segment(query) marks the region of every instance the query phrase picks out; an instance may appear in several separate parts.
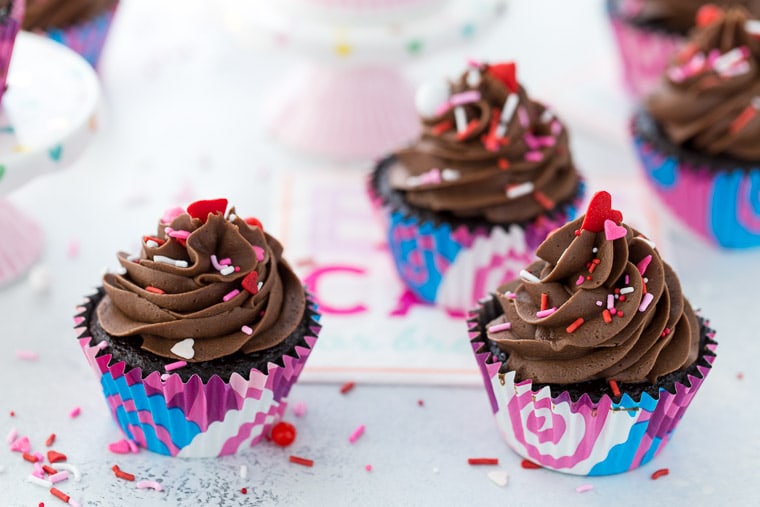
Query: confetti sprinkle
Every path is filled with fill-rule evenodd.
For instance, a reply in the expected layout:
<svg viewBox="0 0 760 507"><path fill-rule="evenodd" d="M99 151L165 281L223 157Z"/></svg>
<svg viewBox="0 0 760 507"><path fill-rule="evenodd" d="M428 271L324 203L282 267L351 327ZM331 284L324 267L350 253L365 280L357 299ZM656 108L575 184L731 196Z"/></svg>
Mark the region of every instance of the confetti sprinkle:
<svg viewBox="0 0 760 507"><path fill-rule="evenodd" d="M468 458L468 465L498 465L499 463L498 458Z"/></svg>
<svg viewBox="0 0 760 507"><path fill-rule="evenodd" d="M496 470L494 471L488 472L487 477L493 482L497 485L503 487L507 485L509 478L508 472L501 470Z"/></svg>
<svg viewBox="0 0 760 507"><path fill-rule="evenodd" d="M108 450L113 453L118 454L127 454L130 452L130 448L126 439L122 439L122 440L108 444Z"/></svg>
<svg viewBox="0 0 760 507"><path fill-rule="evenodd" d="M307 408L306 404L303 402L297 402L293 407L293 412L296 417L302 417L306 414Z"/></svg>
<svg viewBox="0 0 760 507"><path fill-rule="evenodd" d="M663 468L655 471L651 476L651 480L656 480L664 476L669 475L669 469L667 468Z"/></svg>
<svg viewBox="0 0 760 507"><path fill-rule="evenodd" d="M37 352L30 350L26 350L20 349L16 351L16 357L21 360L30 361L36 361L39 357Z"/></svg>
<svg viewBox="0 0 760 507"><path fill-rule="evenodd" d="M348 439L351 444L355 443L364 433L365 429L365 425L361 424L352 432Z"/></svg>
<svg viewBox="0 0 760 507"><path fill-rule="evenodd" d="M149 480L141 480L136 483L136 487L139 489L152 489L156 491L163 491L163 487L157 481Z"/></svg>
<svg viewBox="0 0 760 507"><path fill-rule="evenodd" d="M576 487L576 492L580 493L584 493L593 490L593 485L589 484L586 484Z"/></svg>
<svg viewBox="0 0 760 507"><path fill-rule="evenodd" d="M75 418L78 417L81 413L81 408L79 407L75 407L74 410L73 408L69 414L70 419L71 418Z"/></svg>
<svg viewBox="0 0 760 507"><path fill-rule="evenodd" d="M242 465L241 464L239 473L241 478L243 479L247 479L248 475L248 468L246 465Z"/></svg>
<svg viewBox="0 0 760 507"><path fill-rule="evenodd" d="M542 468L541 466L533 462L526 459L521 460L521 467L524 469L538 469Z"/></svg>
<svg viewBox="0 0 760 507"><path fill-rule="evenodd" d="M619 387L616 381L614 380L609 380L609 384L614 396L618 398L621 394Z"/></svg>
<svg viewBox="0 0 760 507"><path fill-rule="evenodd" d="M341 394L345 394L352 390L355 386L355 382L347 382L341 386L340 391Z"/></svg>
<svg viewBox="0 0 760 507"><path fill-rule="evenodd" d="M133 481L135 480L135 476L133 474L122 471L118 465L113 465L111 469L114 473L116 477L127 481Z"/></svg>
<svg viewBox="0 0 760 507"><path fill-rule="evenodd" d="M64 454L53 450L49 450L47 453L47 459L49 463L56 463L62 461L66 461L68 457Z"/></svg>
<svg viewBox="0 0 760 507"><path fill-rule="evenodd" d="M250 336L254 333L253 332L252 328L246 325L243 325L241 328L241 332L242 332L247 335Z"/></svg>
<svg viewBox="0 0 760 507"><path fill-rule="evenodd" d="M314 461L310 459L305 458L296 456L295 455L291 455L289 456L289 460L292 464L293 463L308 467L312 467L314 463Z"/></svg>

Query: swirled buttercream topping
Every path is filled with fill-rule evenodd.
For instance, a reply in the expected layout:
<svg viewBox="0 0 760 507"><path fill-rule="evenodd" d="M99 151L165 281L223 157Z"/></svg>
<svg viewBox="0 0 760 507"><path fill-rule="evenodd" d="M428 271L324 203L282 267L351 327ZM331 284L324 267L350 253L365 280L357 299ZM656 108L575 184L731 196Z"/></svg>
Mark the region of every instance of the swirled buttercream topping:
<svg viewBox="0 0 760 507"><path fill-rule="evenodd" d="M697 357L699 342L699 327L695 314L682 294L679 282L672 270L661 258L652 242L622 222L622 214L610 208L611 198L607 192L596 193L585 216L567 224L549 236L537 251L538 260L527 267L520 278L498 288L496 296L504 314L488 324L488 337L508 354L507 369L515 371L518 380L530 379L538 383L568 384L600 379L631 383L654 382L662 376L690 365Z"/></svg>
<svg viewBox="0 0 760 507"><path fill-rule="evenodd" d="M726 156L746 160L760 160L760 48L760 33L752 34L754 29L746 11L739 7L718 14L716 18L696 33L668 70L660 85L646 100L647 109L673 143L705 154Z"/></svg>
<svg viewBox="0 0 760 507"><path fill-rule="evenodd" d="M734 5L741 5L747 8L755 15L760 15L760 0L717 0L710 2L703 0L621 0L619 10L625 18L637 24L653 26L658 26L670 31L685 34L694 27L696 23L710 18L709 9L702 10L702 15L698 16L700 10L708 4L713 4L724 7Z"/></svg>
<svg viewBox="0 0 760 507"><path fill-rule="evenodd" d="M119 0L27 0L26 11L23 23L23 30L32 30L37 29L46 30L52 28L64 28L87 21L113 7L117 4Z"/></svg>
<svg viewBox="0 0 760 507"><path fill-rule="evenodd" d="M569 153L567 131L553 113L543 105L528 98L525 91L517 82L515 65L511 63L490 65L473 63L458 81L450 83L434 83L422 86L417 94L417 106L422 118L423 132L419 140L409 147L395 153L396 163L391 166L389 176L391 186L404 194L406 201L413 206L438 212L444 211L460 217L481 217L492 223L509 223L530 220L572 199L580 181Z"/></svg>
<svg viewBox="0 0 760 507"><path fill-rule="evenodd" d="M213 201L200 201L188 207L188 213L173 213L163 219L156 235L144 237L141 255L133 259L123 252L118 254L118 259L125 272L121 274L107 273L102 280L106 295L96 310L102 326L112 336L142 338L142 349L162 357L197 362L221 358L237 352L249 353L268 348L282 341L295 330L302 318L306 303L303 287L282 256L282 246L264 231L256 219L243 220L235 214L234 207L225 217L226 199Z"/></svg>

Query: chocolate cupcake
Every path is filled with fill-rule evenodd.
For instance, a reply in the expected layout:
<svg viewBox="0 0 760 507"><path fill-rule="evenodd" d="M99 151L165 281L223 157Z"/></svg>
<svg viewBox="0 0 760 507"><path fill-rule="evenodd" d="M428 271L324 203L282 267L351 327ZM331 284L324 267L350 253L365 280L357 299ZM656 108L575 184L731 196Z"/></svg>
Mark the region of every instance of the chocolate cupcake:
<svg viewBox="0 0 760 507"><path fill-rule="evenodd" d="M529 97L517 80L515 63L491 64L474 63L456 81L423 84L416 97L424 133L411 146L399 150L379 163L371 176L371 194L388 217L388 242L398 273L405 284L419 299L456 311L465 311L472 307L488 286L498 282L531 259L535 248L549 232L571 217L582 194L582 184L569 152L568 132L551 110Z"/></svg>
<svg viewBox="0 0 760 507"><path fill-rule="evenodd" d="M683 296L677 276L661 258L653 242L622 222L622 213L611 208L611 195L602 191L593 197L587 214L555 231L537 250L538 260L525 267L519 278L502 285L470 316L471 341L500 430L515 452L542 466L571 474L588 475L616 474L641 466L658 454L669 440L682 415L712 367L715 345L712 331Z"/></svg>
<svg viewBox="0 0 760 507"><path fill-rule="evenodd" d="M90 297L77 316L80 346L98 376L113 415L128 439L147 449L172 456L216 456L234 453L261 440L285 411L288 392L297 379L316 340L319 329L317 311L303 287L283 257L281 244L264 232L258 220L240 218L233 207L225 216L226 199L191 203L186 213L176 209L162 218L155 236L145 236L140 256L117 255L124 273L107 273L96 294Z"/></svg>

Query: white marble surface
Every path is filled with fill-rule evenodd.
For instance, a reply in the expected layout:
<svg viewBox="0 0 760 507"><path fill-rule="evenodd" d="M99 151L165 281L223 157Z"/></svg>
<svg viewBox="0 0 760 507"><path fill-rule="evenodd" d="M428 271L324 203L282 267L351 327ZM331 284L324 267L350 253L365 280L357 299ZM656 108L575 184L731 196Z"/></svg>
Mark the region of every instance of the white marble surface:
<svg viewBox="0 0 760 507"><path fill-rule="evenodd" d="M336 384L299 384L292 392L292 402L305 401L309 410L303 418L288 417L297 425L299 437L288 451L265 444L242 455L215 460L174 460L147 453L125 456L110 454L105 446L121 437L105 408L98 384L82 358L71 327L73 308L97 282L103 269L115 266L115 251L136 248L138 238L166 207L206 195L227 195L233 203L246 203L266 222L271 171L320 169L330 164L291 155L266 139L261 112L274 76L287 71L292 62L259 50L254 38L243 36L234 17L201 0L123 0L101 70L110 119L86 154L66 172L37 179L10 195L11 200L43 224L47 247L32 279L49 279L48 293L42 295L30 278L0 290L0 438L13 428L40 444L52 431L58 435L55 447L82 469L82 481L65 481L59 487L84 505L115 506L129 502L144 505L553 505L750 505L758 500L755 484L760 466L760 410L754 402L760 383L754 364L760 355L760 316L751 290L760 278L760 252L725 253L712 250L683 232L673 232L674 254L686 295L711 318L720 342L715 370L690 408L672 441L658 458L641 469L611 478L580 478L542 470L523 470L499 436L481 388L360 385L344 397ZM473 45L436 56L408 69L415 79L458 71L466 56L519 59L521 79L535 96L556 92L559 112L567 105L576 159L593 186L594 178L611 171L634 172L636 163L624 141L626 104L614 89L614 55L600 0L513 0L500 27ZM0 452L0 505L64 505L42 488L24 482L31 466L5 449ZM488 468L467 466L467 457L498 457L511 482L502 489L486 477ZM109 468L116 463L139 478L160 480L166 491L136 490L133 484L116 479ZM315 459L313 469L286 462L290 453ZM346 438L360 424L366 424L366 434L352 446ZM37 361L22 361L15 356L19 348L38 352ZM671 474L654 482L649 477L655 469L668 467ZM595 489L580 495L575 487L591 483ZM239 478L240 464L249 466L248 480ZM78 405L82 415L72 420L67 414ZM587 101L573 110L573 94Z"/></svg>

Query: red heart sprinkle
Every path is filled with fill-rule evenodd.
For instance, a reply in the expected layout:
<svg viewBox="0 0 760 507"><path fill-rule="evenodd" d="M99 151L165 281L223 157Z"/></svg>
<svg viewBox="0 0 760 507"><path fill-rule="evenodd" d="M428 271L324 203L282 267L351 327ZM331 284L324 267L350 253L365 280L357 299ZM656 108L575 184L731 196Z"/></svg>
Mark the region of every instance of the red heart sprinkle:
<svg viewBox="0 0 760 507"><path fill-rule="evenodd" d="M224 198L219 199L207 200L202 200L191 203L187 208L187 212L191 217L199 219L205 223L207 220L209 214L221 214L223 215L227 207L228 201Z"/></svg>
<svg viewBox="0 0 760 507"><path fill-rule="evenodd" d="M260 228L263 233L264 229L262 223L257 218L253 217L249 217L245 219L246 223L251 226Z"/></svg>
<svg viewBox="0 0 760 507"><path fill-rule="evenodd" d="M519 87L516 76L516 64L512 62L488 65L487 72L491 74L505 84L506 87L512 92L516 93L519 89Z"/></svg>
<svg viewBox="0 0 760 507"><path fill-rule="evenodd" d="M722 18L724 13L721 8L713 4L704 4L697 12L695 20L696 25L700 27L704 27Z"/></svg>
<svg viewBox="0 0 760 507"><path fill-rule="evenodd" d="M242 287L247 291L253 295L256 295L258 292L258 276L257 272L253 271L245 276L242 281Z"/></svg>
<svg viewBox="0 0 760 507"><path fill-rule="evenodd" d="M611 220L617 224L623 221L622 213L618 210L611 209L611 195L605 191L601 191L594 194L588 206L586 214L581 227L582 229L597 233L604 230L604 224L605 220Z"/></svg>
<svg viewBox="0 0 760 507"><path fill-rule="evenodd" d="M61 461L66 461L67 459L66 455L53 450L51 450L47 452L47 456L48 460L51 464L54 463Z"/></svg>

